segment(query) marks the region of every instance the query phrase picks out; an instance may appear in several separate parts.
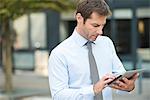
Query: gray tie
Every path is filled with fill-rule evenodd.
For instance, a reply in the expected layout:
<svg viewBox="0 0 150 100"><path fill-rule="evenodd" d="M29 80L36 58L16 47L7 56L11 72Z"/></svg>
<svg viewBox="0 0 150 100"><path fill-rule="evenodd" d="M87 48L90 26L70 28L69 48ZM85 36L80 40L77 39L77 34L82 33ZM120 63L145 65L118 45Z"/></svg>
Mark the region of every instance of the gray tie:
<svg viewBox="0 0 150 100"><path fill-rule="evenodd" d="M92 44L93 42L92 41L88 41L86 45L87 45L88 50L88 54L90 69L90 73L92 82L94 85L97 81L98 83L99 77L99 76L96 63L95 60L95 59L92 52ZM94 95L94 100L103 100L102 93L97 94L95 97Z"/></svg>

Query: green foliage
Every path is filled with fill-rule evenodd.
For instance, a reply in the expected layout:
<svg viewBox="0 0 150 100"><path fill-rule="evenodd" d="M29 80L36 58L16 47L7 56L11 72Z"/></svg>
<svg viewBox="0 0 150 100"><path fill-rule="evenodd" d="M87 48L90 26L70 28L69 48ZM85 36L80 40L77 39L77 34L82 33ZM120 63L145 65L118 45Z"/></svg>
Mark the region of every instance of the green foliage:
<svg viewBox="0 0 150 100"><path fill-rule="evenodd" d="M23 14L35 11L41 11L45 9L52 9L60 12L69 10L74 9L74 1L72 0L0 0L0 16L3 20L5 18L9 18L13 19L22 15Z"/></svg>
<svg viewBox="0 0 150 100"><path fill-rule="evenodd" d="M32 12L40 11L50 9L55 10L60 12L69 10L74 9L74 4L73 0L0 0L0 38L2 38L2 51L3 57L2 55L4 69L5 77L5 88L6 92L10 93L13 89L12 84L12 76L11 78L12 72L12 53L11 48L15 39L16 35L11 26L11 22L16 18L24 14Z"/></svg>

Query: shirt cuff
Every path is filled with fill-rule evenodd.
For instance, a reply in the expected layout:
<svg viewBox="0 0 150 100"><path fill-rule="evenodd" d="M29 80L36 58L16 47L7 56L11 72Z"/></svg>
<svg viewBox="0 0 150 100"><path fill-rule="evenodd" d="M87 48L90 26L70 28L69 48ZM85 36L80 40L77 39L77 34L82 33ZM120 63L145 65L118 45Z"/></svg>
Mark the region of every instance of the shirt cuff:
<svg viewBox="0 0 150 100"><path fill-rule="evenodd" d="M131 94L131 92L119 90L116 90L116 93L119 94L123 95L124 94Z"/></svg>

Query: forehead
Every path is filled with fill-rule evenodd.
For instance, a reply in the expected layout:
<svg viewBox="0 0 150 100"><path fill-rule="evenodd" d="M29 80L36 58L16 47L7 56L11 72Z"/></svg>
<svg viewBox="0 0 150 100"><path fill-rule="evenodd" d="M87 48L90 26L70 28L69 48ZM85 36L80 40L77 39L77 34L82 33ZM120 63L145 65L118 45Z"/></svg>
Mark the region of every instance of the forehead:
<svg viewBox="0 0 150 100"><path fill-rule="evenodd" d="M103 16L98 14L99 13L93 12L90 17L90 18L87 19L87 21L97 23L102 24L106 23L107 16Z"/></svg>

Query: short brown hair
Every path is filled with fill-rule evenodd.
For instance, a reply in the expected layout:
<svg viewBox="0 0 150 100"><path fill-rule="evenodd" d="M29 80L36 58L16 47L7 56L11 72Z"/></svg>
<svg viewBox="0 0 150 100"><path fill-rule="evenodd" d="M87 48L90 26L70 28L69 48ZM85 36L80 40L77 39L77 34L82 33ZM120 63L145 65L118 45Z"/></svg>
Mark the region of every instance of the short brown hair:
<svg viewBox="0 0 150 100"><path fill-rule="evenodd" d="M111 12L109 7L105 1L103 0L85 0L83 1L79 3L78 2L76 14L78 13L82 14L81 15L84 19L85 22L89 17L90 19L91 14L94 12L95 12L102 16L107 16L111 15Z"/></svg>

